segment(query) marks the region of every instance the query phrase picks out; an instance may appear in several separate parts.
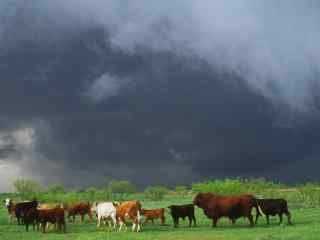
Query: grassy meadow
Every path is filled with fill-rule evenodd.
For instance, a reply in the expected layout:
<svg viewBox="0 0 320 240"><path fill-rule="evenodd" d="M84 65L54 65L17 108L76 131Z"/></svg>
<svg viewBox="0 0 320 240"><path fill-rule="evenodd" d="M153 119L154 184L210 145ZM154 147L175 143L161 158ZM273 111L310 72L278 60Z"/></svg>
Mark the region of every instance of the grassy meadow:
<svg viewBox="0 0 320 240"><path fill-rule="evenodd" d="M180 227L177 229L173 228L170 214L166 211L166 225L161 227L157 220L155 224L149 223L142 226L142 232L138 233L132 233L128 227L128 232L108 232L106 227L102 225L98 230L96 227L96 221L90 223L86 217L85 223L80 223L79 220L75 223L67 223L67 234L56 233L52 228L46 234L30 229L28 233L25 232L25 227L14 224L8 224L8 218L6 210L3 206L0 209L0 240L27 240L48 239L56 240L63 239L82 240L115 239L142 240L146 239L155 240L168 240L172 239L177 240L206 239L227 240L311 240L320 238L320 194L318 194L318 185L312 184L291 188L281 185L276 185L260 182L250 183L240 182L244 185L240 185L238 180L225 180L223 181L214 181L194 184L191 189L184 193L173 191L167 192L156 199L146 193L131 193L120 198L133 199L138 199L142 202L143 208L155 208L166 207L172 204L182 204L191 202L194 194L199 191L214 191L229 194L237 194L243 191L250 192L254 191L257 196L266 197L283 197L287 199L292 214L293 226L288 226L286 216L281 226L278 222L278 217L271 218L271 223L268 227L264 218L260 218L257 226L250 228L247 221L239 219L234 227L232 226L227 219L222 219L214 230L211 226L211 221L205 217L201 209L196 208L196 215L198 226L194 228L188 228L188 220L180 220ZM88 190L77 193L64 192L65 200L75 201L78 200L88 200ZM55 200L59 199L60 193L56 193L51 196L43 192L37 196L40 199ZM95 192L91 188L90 192L92 200L100 200L102 193ZM1 200L2 199L10 195L0 195ZM106 196L106 201L111 196ZM18 195L12 195L18 198ZM255 216L255 210L253 212Z"/></svg>

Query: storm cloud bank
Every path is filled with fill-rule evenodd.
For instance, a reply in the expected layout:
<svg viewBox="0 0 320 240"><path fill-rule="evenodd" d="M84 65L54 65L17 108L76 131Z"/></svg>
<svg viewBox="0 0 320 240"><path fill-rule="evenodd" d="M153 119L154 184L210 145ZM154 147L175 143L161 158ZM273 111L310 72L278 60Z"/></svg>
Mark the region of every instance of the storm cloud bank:
<svg viewBox="0 0 320 240"><path fill-rule="evenodd" d="M312 170L317 168L319 125L320 27L319 22L320 18L318 1L239 1L231 3L220 1L127 1L44 0L31 3L15 0L5 0L0 2L0 69L1 77L0 100L1 113L0 126L0 172L7 172L7 180L0 189L7 189L15 175L31 176L45 183L61 181L71 187L79 187L103 183L106 176L129 179L140 185L154 183L161 184L184 183L213 177L236 176L265 177L289 181L316 180L318 175Z"/></svg>

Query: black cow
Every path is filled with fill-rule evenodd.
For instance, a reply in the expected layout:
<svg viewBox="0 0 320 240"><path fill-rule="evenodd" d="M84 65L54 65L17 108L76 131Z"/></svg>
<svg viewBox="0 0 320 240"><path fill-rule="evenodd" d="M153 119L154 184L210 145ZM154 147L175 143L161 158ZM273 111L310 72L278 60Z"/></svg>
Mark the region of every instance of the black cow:
<svg viewBox="0 0 320 240"><path fill-rule="evenodd" d="M257 199L258 204L265 215L266 215L267 223L268 224L270 223L269 218L270 214L272 216L278 215L280 220L280 225L282 222L282 215L284 214L286 215L288 220L288 224L292 224L291 219L291 215L289 211L288 210L287 201L284 199ZM258 211L257 213L255 223L257 224L258 219L261 214Z"/></svg>
<svg viewBox="0 0 320 240"><path fill-rule="evenodd" d="M26 202L21 202L16 204L15 207L15 214L19 225L24 223L24 219L23 218L30 209L36 209L38 205L37 199L32 201Z"/></svg>
<svg viewBox="0 0 320 240"><path fill-rule="evenodd" d="M185 217L188 217L189 221L189 227L191 227L192 221L194 222L194 226L196 226L196 219L194 213L194 205L192 204L189 204L185 205L172 205L168 207L171 211L171 215L174 223L174 227L178 227L179 223L179 218L183 218L184 221Z"/></svg>

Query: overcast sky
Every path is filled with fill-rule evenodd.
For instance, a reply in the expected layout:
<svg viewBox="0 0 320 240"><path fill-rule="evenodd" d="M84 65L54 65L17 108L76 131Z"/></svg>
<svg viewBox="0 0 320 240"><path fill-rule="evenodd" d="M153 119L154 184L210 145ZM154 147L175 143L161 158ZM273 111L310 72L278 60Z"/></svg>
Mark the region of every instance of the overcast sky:
<svg viewBox="0 0 320 240"><path fill-rule="evenodd" d="M260 1L252 0L225 1L211 0L124 1L114 0L35 0L31 2L18 0L1 0L0 8L0 191L12 191L12 182L19 177L33 178L43 184L62 183L69 187L81 188L105 183L106 178L127 179L140 186L152 184L184 184L217 177L262 177L289 182L319 181L320 133L320 5L319 1L277 0Z"/></svg>

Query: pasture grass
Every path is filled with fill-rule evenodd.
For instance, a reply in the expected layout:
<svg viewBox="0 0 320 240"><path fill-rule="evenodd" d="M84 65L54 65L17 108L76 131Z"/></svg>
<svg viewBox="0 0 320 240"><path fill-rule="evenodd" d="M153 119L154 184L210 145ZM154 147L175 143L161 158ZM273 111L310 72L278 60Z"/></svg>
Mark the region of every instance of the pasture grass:
<svg viewBox="0 0 320 240"><path fill-rule="evenodd" d="M241 219L238 220L236 225L232 226L226 219L221 220L215 230L211 226L211 221L204 216L201 209L196 208L196 217L198 222L198 226L191 229L187 227L188 221L180 220L180 227L176 229L172 227L172 221L168 211L166 214L166 226L160 226L158 222L154 224L150 223L142 227L143 231L140 233L134 233L130 232L128 227L128 232L110 232L103 226L99 229L96 228L96 222L91 223L87 220L83 223L67 223L67 234L62 234L56 233L53 229L44 234L38 231L33 231L32 226L27 234L25 231L25 227L14 224L8 225L7 213L4 208L0 208L0 240L36 240L40 239L57 240L99 240L103 239L108 240L196 240L291 240L316 240L320 239L320 208L295 209L291 209L292 213L293 226L288 226L284 216L284 224L280 226L277 217L271 219L271 226L266 225L265 219L260 218L258 225L253 228L248 227L248 222ZM177 204L190 203L192 196L183 198L174 196L169 196L161 201L142 201L143 208L153 208L166 207L172 204Z"/></svg>

